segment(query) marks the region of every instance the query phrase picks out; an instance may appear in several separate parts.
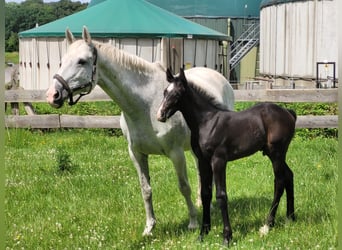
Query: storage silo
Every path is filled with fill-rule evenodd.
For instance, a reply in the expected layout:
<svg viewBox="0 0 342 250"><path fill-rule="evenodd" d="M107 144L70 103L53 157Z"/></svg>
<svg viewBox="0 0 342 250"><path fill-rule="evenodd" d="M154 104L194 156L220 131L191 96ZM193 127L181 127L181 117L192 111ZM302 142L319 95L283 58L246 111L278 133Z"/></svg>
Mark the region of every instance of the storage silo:
<svg viewBox="0 0 342 250"><path fill-rule="evenodd" d="M337 68L338 60L338 55L337 51L338 47L337 39L338 35L337 28L337 0L263 0L261 4L260 23L260 74L269 78L274 79L274 85L286 86L299 88L324 87L334 87L338 78Z"/></svg>

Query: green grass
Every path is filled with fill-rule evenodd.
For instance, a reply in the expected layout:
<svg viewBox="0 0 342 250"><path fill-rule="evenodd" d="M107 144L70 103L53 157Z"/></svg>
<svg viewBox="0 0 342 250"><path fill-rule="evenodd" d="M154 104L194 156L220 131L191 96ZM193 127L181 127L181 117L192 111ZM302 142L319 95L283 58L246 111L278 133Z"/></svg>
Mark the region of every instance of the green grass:
<svg viewBox="0 0 342 250"><path fill-rule="evenodd" d="M7 231L6 240L7 249L209 249L221 249L221 236L222 226L220 212L215 203L212 213L212 230L202 244L196 241L199 231L187 231L188 219L186 205L177 187L175 171L167 158L159 156L150 156L150 171L155 211L158 223L151 237L142 237L145 220L145 214L137 174L129 158L125 138L113 136L109 130L67 130L46 132L17 129L10 129L6 132L5 160L6 175L6 196L5 205ZM230 249L336 249L337 235L336 189L337 181L337 138L308 138L296 136L289 149L288 162L295 175L295 202L297 221L293 223L285 221L285 195L280 204L275 228L265 237L260 237L258 231L264 221L271 202L273 190L273 176L270 162L260 153L228 164L227 177L227 189L229 197L229 207L234 239ZM192 157L187 152L188 172L195 201L197 189L197 174ZM69 164L73 166L72 171L60 171L60 159L59 155L66 157ZM200 222L202 209L200 207L198 217Z"/></svg>
<svg viewBox="0 0 342 250"><path fill-rule="evenodd" d="M18 64L19 62L19 52L5 52L5 63L11 63Z"/></svg>

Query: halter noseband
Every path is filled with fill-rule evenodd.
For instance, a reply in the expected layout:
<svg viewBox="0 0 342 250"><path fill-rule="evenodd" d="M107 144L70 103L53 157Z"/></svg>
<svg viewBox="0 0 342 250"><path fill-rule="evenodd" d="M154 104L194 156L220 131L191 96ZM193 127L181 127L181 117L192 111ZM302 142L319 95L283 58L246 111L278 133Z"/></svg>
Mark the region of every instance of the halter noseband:
<svg viewBox="0 0 342 250"><path fill-rule="evenodd" d="M94 46L94 52L93 50L94 55L94 59L92 73L91 81L81 86L74 89L71 89L67 82L65 80L61 75L57 74L56 73L53 77L53 79L55 79L60 83L61 83L63 87L68 93L69 100L68 104L71 106L77 103L80 99L82 97L89 94L91 92L93 83L94 82L94 78L96 74L97 56L97 50ZM83 93L80 93L78 98L74 101L73 98L73 92L77 90L81 90L86 88L88 88L88 91Z"/></svg>

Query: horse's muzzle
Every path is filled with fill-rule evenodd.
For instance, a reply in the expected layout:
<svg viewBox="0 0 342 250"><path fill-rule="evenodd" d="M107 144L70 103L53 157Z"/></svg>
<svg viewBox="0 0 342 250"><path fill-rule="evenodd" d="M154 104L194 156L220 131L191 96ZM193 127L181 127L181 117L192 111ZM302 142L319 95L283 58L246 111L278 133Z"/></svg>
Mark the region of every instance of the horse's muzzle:
<svg viewBox="0 0 342 250"><path fill-rule="evenodd" d="M54 96L53 105L55 108L59 108L63 106L64 102L63 95L62 96L62 91L57 91L55 95Z"/></svg>
<svg viewBox="0 0 342 250"><path fill-rule="evenodd" d="M160 122L166 122L167 118L165 112L162 112L160 108L157 113L157 120Z"/></svg>
<svg viewBox="0 0 342 250"><path fill-rule="evenodd" d="M63 106L64 101L63 94L63 89L58 89L52 88L54 89L49 89L46 94L46 100L50 105L51 106L55 108L59 108Z"/></svg>

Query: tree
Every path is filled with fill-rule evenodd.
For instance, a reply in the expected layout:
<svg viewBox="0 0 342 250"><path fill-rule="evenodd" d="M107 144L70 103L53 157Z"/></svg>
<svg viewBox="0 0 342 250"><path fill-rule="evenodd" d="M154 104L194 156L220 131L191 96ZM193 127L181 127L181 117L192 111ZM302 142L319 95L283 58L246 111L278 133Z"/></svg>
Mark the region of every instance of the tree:
<svg viewBox="0 0 342 250"><path fill-rule="evenodd" d="M43 0L27 0L21 3L9 2L11 3L5 3L5 50L10 52L13 51L18 51L19 49L18 33L35 27L37 24L42 25L63 17L70 15L86 8L88 4L83 4L80 2L73 2L70 0L61 0L58 2L44 3Z"/></svg>

